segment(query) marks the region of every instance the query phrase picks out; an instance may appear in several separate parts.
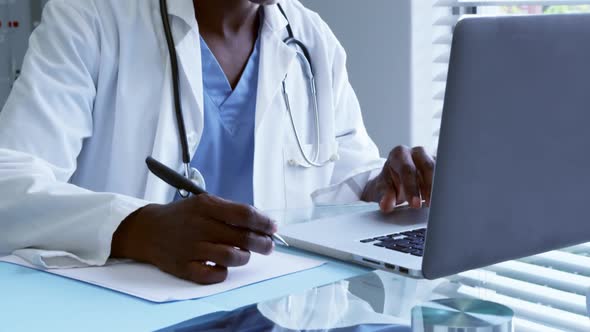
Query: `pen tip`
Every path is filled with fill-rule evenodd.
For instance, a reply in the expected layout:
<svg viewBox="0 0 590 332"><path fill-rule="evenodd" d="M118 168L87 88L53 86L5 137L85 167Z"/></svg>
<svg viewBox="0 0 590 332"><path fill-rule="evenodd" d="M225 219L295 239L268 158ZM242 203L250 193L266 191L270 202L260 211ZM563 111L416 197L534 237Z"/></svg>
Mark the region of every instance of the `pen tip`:
<svg viewBox="0 0 590 332"><path fill-rule="evenodd" d="M279 235L275 233L274 235L273 233L273 238L279 243L287 247L289 247L289 244Z"/></svg>

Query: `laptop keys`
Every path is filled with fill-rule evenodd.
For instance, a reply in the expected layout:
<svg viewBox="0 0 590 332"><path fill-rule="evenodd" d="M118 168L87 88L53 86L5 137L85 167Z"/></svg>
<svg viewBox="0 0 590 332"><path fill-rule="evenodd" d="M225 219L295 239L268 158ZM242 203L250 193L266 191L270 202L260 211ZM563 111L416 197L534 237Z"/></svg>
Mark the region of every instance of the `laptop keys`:
<svg viewBox="0 0 590 332"><path fill-rule="evenodd" d="M397 240L398 239L402 239L406 237L403 235L398 234L394 234L392 235L387 236L391 239Z"/></svg>
<svg viewBox="0 0 590 332"><path fill-rule="evenodd" d="M421 257L423 256L425 236L426 234L426 228L381 236L374 238L366 239L359 241L362 243L371 243L375 246L384 248Z"/></svg>
<svg viewBox="0 0 590 332"><path fill-rule="evenodd" d="M388 246L385 248L389 249L404 253L411 253L412 249L410 247L396 246Z"/></svg>
<svg viewBox="0 0 590 332"><path fill-rule="evenodd" d="M410 254L415 256L422 257L423 255L423 250L414 250L410 252Z"/></svg>

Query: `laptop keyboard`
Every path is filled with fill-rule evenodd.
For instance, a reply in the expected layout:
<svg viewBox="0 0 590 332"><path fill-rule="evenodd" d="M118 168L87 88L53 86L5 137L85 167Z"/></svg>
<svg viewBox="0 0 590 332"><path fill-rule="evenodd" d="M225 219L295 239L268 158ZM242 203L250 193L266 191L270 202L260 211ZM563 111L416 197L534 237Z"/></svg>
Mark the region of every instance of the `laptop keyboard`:
<svg viewBox="0 0 590 332"><path fill-rule="evenodd" d="M360 242L388 249L421 257L423 256L425 236L426 234L426 228L423 228L410 231L398 233L372 238L361 240Z"/></svg>

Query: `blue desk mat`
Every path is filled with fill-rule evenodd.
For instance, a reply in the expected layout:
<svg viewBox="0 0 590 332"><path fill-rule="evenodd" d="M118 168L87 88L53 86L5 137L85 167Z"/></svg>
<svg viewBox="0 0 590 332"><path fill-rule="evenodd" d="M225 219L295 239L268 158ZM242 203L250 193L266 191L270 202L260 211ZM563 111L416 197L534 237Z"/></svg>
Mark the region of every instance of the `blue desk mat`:
<svg viewBox="0 0 590 332"><path fill-rule="evenodd" d="M0 263L0 330L21 331L66 331L73 330L96 331L143 331L154 330L170 326L195 317L219 311L228 311L248 305L302 291L369 272L369 269L306 253L293 249L279 249L279 250L326 260L327 264L317 268L269 280L205 298L164 304L157 304L104 288L35 270L6 263Z"/></svg>

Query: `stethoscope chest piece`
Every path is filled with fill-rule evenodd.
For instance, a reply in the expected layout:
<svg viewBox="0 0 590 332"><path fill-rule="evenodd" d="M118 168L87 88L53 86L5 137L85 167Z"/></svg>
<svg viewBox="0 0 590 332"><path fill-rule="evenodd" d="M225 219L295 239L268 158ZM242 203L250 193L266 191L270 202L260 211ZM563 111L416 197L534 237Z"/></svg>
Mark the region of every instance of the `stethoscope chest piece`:
<svg viewBox="0 0 590 332"><path fill-rule="evenodd" d="M186 174L187 178L193 182L198 186L204 190L206 190L206 184L205 180L203 176L196 168L192 167L190 167L188 173L189 174ZM179 190L179 193L181 197L185 198L189 196L191 194L184 190Z"/></svg>

